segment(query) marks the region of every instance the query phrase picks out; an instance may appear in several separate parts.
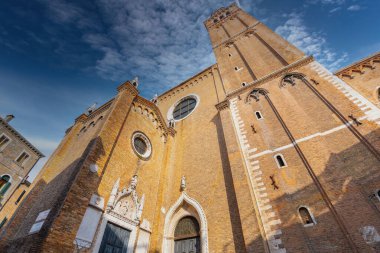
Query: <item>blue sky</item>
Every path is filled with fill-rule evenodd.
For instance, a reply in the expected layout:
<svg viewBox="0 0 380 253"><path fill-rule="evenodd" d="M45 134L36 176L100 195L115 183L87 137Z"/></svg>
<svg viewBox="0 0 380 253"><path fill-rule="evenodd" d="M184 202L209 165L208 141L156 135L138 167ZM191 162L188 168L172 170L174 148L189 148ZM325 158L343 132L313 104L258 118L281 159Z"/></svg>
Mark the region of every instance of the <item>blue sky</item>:
<svg viewBox="0 0 380 253"><path fill-rule="evenodd" d="M115 95L117 85L136 76L140 77L140 94L150 99L155 93L159 94L202 70L215 62L207 33L202 22L217 8L229 5L233 1L205 0L83 0L78 1L58 0L2 0L0 6L0 115L13 114L17 117L10 123L45 154L49 156L62 138L65 130L73 123L74 118L95 102L102 104ZM370 0L240 0L240 6L306 52L313 55L328 68L333 71L380 50L380 23L379 19L380 1ZM31 174L32 179L47 159L42 159Z"/></svg>

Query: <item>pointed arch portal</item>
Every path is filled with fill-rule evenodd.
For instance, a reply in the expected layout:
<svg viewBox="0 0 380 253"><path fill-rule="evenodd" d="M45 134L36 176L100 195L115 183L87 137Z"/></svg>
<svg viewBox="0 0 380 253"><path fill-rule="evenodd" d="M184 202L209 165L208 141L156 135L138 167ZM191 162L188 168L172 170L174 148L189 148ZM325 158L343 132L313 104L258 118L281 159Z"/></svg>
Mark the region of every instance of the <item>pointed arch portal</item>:
<svg viewBox="0 0 380 253"><path fill-rule="evenodd" d="M202 208L198 202L190 197L183 191L179 199L175 203L168 211L165 218L164 233L162 252L174 253L175 247L175 232L178 224L182 220L187 217L191 217L196 220L193 222L199 226L198 236L199 235L198 239L200 244L199 248L201 253L208 253L208 245L207 222L206 217Z"/></svg>

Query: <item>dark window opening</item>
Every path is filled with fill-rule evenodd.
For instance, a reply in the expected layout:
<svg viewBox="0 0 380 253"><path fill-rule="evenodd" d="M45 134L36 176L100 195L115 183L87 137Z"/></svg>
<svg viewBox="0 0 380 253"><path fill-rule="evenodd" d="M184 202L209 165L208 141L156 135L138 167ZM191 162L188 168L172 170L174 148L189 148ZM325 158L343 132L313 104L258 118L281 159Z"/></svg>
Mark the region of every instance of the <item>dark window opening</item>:
<svg viewBox="0 0 380 253"><path fill-rule="evenodd" d="M4 217L0 224L0 229L3 227L7 220L7 217Z"/></svg>
<svg viewBox="0 0 380 253"><path fill-rule="evenodd" d="M262 119L263 118L260 112L258 111L256 112L255 112L257 119Z"/></svg>
<svg viewBox="0 0 380 253"><path fill-rule="evenodd" d="M23 191L18 198L15 203L17 205L20 201L26 192L24 189Z"/></svg>
<svg viewBox="0 0 380 253"><path fill-rule="evenodd" d="M277 162L280 168L281 167L285 167L286 165L284 159L281 155L276 155L275 157Z"/></svg>
<svg viewBox="0 0 380 253"><path fill-rule="evenodd" d="M136 150L140 155L144 155L147 150L147 145L145 141L141 138L140 137L136 137L134 140L134 145Z"/></svg>
<svg viewBox="0 0 380 253"><path fill-rule="evenodd" d="M315 224L311 215L308 209L304 207L300 207L299 209L299 213L301 218L304 225L313 224Z"/></svg>
<svg viewBox="0 0 380 253"><path fill-rule="evenodd" d="M242 84L243 87L247 85L246 81L245 83L244 81Z"/></svg>

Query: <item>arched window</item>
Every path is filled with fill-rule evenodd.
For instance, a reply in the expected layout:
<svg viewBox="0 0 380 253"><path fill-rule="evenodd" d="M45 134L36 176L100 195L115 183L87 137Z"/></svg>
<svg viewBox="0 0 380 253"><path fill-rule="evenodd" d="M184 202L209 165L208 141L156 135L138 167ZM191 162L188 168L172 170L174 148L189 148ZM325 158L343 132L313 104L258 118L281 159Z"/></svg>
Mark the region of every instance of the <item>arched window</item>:
<svg viewBox="0 0 380 253"><path fill-rule="evenodd" d="M175 248L174 252L176 253L189 252L200 253L200 229L198 221L194 217L188 216L181 219L178 223L175 230L174 235L175 244Z"/></svg>
<svg viewBox="0 0 380 253"><path fill-rule="evenodd" d="M377 90L376 94L377 96L378 101L380 101L380 87L378 87Z"/></svg>
<svg viewBox="0 0 380 253"><path fill-rule="evenodd" d="M299 214L301 219L304 226L312 226L316 224L316 223L313 217L308 209L308 208L302 206L302 207L299 208Z"/></svg>
<svg viewBox="0 0 380 253"><path fill-rule="evenodd" d="M286 161L285 160L282 154L278 154L274 156L274 157L279 168L286 167L287 167Z"/></svg>
<svg viewBox="0 0 380 253"><path fill-rule="evenodd" d="M244 87L248 84L245 82L243 82L242 85Z"/></svg>
<svg viewBox="0 0 380 253"><path fill-rule="evenodd" d="M4 196L7 190L10 188L11 184L11 177L8 175L3 175L0 179L0 196Z"/></svg>

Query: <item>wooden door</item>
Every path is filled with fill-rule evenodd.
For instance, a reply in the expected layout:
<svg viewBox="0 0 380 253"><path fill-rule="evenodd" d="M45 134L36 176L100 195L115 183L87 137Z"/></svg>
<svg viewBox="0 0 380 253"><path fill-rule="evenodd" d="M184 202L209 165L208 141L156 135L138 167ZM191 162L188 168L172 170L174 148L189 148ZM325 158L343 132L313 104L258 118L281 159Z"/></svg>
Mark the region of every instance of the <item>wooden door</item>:
<svg viewBox="0 0 380 253"><path fill-rule="evenodd" d="M174 253L200 253L200 248L199 237L194 237L196 238L189 238L175 241L175 248Z"/></svg>
<svg viewBox="0 0 380 253"><path fill-rule="evenodd" d="M126 229L120 227L111 223L107 223L105 231L102 240L100 248L99 253L127 253L128 247L128 243L130 235L130 231Z"/></svg>

